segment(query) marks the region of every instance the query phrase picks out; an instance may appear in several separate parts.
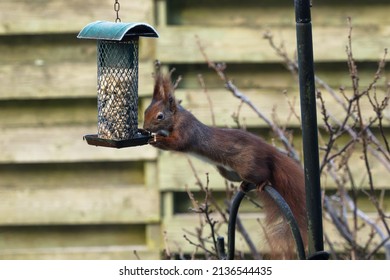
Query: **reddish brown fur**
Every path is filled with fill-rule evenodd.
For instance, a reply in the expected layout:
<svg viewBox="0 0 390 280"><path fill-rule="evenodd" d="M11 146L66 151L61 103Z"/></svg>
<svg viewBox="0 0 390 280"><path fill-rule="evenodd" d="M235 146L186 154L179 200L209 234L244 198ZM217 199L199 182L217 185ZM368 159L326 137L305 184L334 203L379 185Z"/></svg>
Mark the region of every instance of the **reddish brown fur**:
<svg viewBox="0 0 390 280"><path fill-rule="evenodd" d="M170 76L163 76L159 71L155 78L155 86L152 102L145 112L144 128L157 134L155 139L149 144L161 149L177 151L194 154L206 158L216 165L221 174L228 179L246 181L260 186L268 182L282 195L291 208L298 223L305 243L307 233L303 169L294 160L281 153L274 147L255 135L245 131L236 129L227 129L210 127L203 124L176 102L173 93L173 88ZM267 237L270 242L271 250L290 256L294 242L287 223L281 220L281 215L276 205L266 193L261 192L260 196L264 204L264 210L266 214L266 227ZM158 115L163 116L160 120Z"/></svg>

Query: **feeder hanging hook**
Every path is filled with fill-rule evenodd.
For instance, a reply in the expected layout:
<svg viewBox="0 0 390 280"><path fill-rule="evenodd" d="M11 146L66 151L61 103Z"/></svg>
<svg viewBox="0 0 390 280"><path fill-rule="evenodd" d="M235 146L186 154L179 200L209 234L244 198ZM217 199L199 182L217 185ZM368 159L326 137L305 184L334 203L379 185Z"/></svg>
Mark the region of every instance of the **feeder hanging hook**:
<svg viewBox="0 0 390 280"><path fill-rule="evenodd" d="M114 10L116 13L116 18L115 22L121 22L121 20L119 16L120 4L118 0L115 0L114 6Z"/></svg>

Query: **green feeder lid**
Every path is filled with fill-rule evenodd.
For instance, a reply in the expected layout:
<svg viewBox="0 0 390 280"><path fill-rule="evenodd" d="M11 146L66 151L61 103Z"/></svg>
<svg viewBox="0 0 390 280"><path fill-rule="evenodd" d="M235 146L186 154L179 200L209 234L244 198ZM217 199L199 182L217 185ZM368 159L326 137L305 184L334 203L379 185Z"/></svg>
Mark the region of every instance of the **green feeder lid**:
<svg viewBox="0 0 390 280"><path fill-rule="evenodd" d="M130 22L131 23L101 21L97 21L89 24L84 27L80 32L77 37L81 39L89 39L110 40L121 41L125 36L136 37L159 37L158 33L153 27L148 24L144 23Z"/></svg>

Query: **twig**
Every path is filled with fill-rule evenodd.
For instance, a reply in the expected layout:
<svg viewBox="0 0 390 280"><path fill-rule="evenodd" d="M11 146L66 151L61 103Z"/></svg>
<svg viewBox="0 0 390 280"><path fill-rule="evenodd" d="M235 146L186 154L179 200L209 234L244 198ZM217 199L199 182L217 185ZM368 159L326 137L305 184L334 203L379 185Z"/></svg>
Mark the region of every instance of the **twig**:
<svg viewBox="0 0 390 280"><path fill-rule="evenodd" d="M244 103L245 102L241 101L238 106L237 109L237 111L232 114L232 118L235 123L236 123L238 129L239 128L246 130L246 125L242 125L240 121L240 113L242 108L244 104Z"/></svg>
<svg viewBox="0 0 390 280"><path fill-rule="evenodd" d="M380 236L381 240L385 240L389 238L389 236L386 236L378 225L367 215L361 210L357 208L355 203L353 201L349 196L350 195L346 195L347 202L351 210L356 211L357 215L375 230L379 236ZM389 253L390 255L390 250Z"/></svg>
<svg viewBox="0 0 390 280"><path fill-rule="evenodd" d="M333 260L337 260L338 259L336 254L336 250L334 248L333 244L329 238L329 237L325 232L324 235L324 239L325 241L328 245L330 249L330 253L332 257Z"/></svg>
<svg viewBox="0 0 390 280"><path fill-rule="evenodd" d="M388 84L387 87L386 95L385 96L381 102L378 101L376 93L376 89L374 86L374 94L373 98L368 92L367 96L372 107L377 116L379 124L378 124L381 135L384 141L387 152L390 154L390 148L389 143L385 134L382 121L383 119L383 112L388 105L389 105L390 91L390 84ZM385 58L387 54L387 49L385 49L385 53L384 57L381 61L379 67L384 67L385 63ZM382 68L378 68L377 73L376 75L380 75L379 69L381 69Z"/></svg>
<svg viewBox="0 0 390 280"><path fill-rule="evenodd" d="M208 208L207 199L207 192L206 194L205 205L203 210L206 218L207 224L208 224L210 228L211 234L210 234L214 245L214 249L218 257L219 260L220 258L217 243L216 237L215 226L217 222L212 220L212 219L210 216L210 212Z"/></svg>
<svg viewBox="0 0 390 280"><path fill-rule="evenodd" d="M390 235L390 228L386 220L385 214L380 206L376 197L373 178L371 168L368 157L368 152L367 148L369 144L369 136L367 132L363 130L361 138L363 142L363 155L365 166L366 171L368 175L369 184L370 190L370 195L369 197L376 209L379 215L386 230L388 235ZM360 98L356 99L357 108L357 112L361 128L366 127L363 121L362 110L360 104ZM350 70L354 78L357 73L356 65L355 67L352 61L350 64L352 68ZM358 89L355 86L358 82L354 82L354 86L354 91L356 96L362 96L358 93ZM351 46L350 45L348 55L353 62L352 53ZM351 44L351 41L348 42Z"/></svg>
<svg viewBox="0 0 390 280"><path fill-rule="evenodd" d="M137 260L141 260L140 256L139 256L137 251L135 250L133 250L133 254L134 254Z"/></svg>
<svg viewBox="0 0 390 280"><path fill-rule="evenodd" d="M199 176L197 171L192 161L188 156L187 159L194 176L196 180L196 184L200 187L201 191L206 192L204 193L209 192L209 191L203 183ZM227 218L225 213L221 208L214 198L210 192L209 194L209 200L216 209L218 213L222 216L223 221L226 223L228 222L228 218ZM207 180L209 180L208 178L208 174L207 176Z"/></svg>
<svg viewBox="0 0 390 280"><path fill-rule="evenodd" d="M216 126L215 113L214 113L212 101L209 94L206 86L202 75L200 74L198 74L198 80L202 88L204 93L206 96L209 106L211 117L213 127L214 126Z"/></svg>
<svg viewBox="0 0 390 280"><path fill-rule="evenodd" d="M386 255L386 259L389 260L390 258L390 240L390 236L387 237L387 238L383 240L378 244L374 250L372 250L367 256L366 255L367 259L371 259L379 250L382 247L386 248L385 249Z"/></svg>
<svg viewBox="0 0 390 280"><path fill-rule="evenodd" d="M208 188L209 184L209 179L208 174L206 174L207 180L205 187L200 180L194 167L193 166L191 161L189 160L194 172L196 173L195 177L198 178L198 185L201 185L201 189L205 192L205 198L203 204L201 205L195 200L194 196L186 185L186 190L191 201L193 206L193 211L200 214L204 215L206 220L206 224L209 225L211 233L210 235L212 239L214 245L214 249L219 259L220 258L218 249L217 245L216 232L215 225L216 227L217 222L212 219L210 215L213 212L209 208L209 200L212 196ZM204 225L201 223L201 227L197 229L197 235L198 239L204 248L204 241L202 238L202 234ZM217 205L215 199L213 204Z"/></svg>
<svg viewBox="0 0 390 280"><path fill-rule="evenodd" d="M165 252L167 259L171 259L171 253L168 242L167 231L165 231L163 232L163 236L164 246Z"/></svg>
<svg viewBox="0 0 390 280"><path fill-rule="evenodd" d="M379 65L376 73L373 80L366 89L359 93L358 74L357 67L354 60L352 50L352 40L351 36L352 30L351 19L348 17L349 29L348 44L347 48L348 62L349 69L352 80L353 91L355 100L356 100L357 116L361 130L362 129L369 126L364 123L362 111L361 107L360 96L368 95L371 90L377 82L379 78L385 64L385 60L386 52L382 61ZM368 177L370 192L369 198L375 207L384 226L386 230L388 235L390 236L390 228L386 221L386 217L379 203L375 193L374 181L371 168L369 161L368 154L368 147L371 140L371 136L367 129L360 132L363 145L362 150L365 167Z"/></svg>
<svg viewBox="0 0 390 280"><path fill-rule="evenodd" d="M203 245L199 244L197 244L192 241L185 235L183 235L184 239L192 245L198 248L200 248L211 256L217 257L217 255L213 252L208 249Z"/></svg>
<svg viewBox="0 0 390 280"><path fill-rule="evenodd" d="M350 244L354 243L353 237L352 236L345 223L341 223L340 218L339 220L338 216L331 205L330 200L329 202L329 197L325 196L324 199L324 204L325 208L330 216L334 224L346 241Z"/></svg>
<svg viewBox="0 0 390 280"><path fill-rule="evenodd" d="M292 117L293 116L297 119L300 124L301 120L301 119L298 113L296 112L295 108L296 100L297 100L294 96L292 102L290 98L288 98L288 95L286 90L284 90L283 93L285 95L290 111L289 115L288 115L286 123L288 124L290 121L290 120Z"/></svg>

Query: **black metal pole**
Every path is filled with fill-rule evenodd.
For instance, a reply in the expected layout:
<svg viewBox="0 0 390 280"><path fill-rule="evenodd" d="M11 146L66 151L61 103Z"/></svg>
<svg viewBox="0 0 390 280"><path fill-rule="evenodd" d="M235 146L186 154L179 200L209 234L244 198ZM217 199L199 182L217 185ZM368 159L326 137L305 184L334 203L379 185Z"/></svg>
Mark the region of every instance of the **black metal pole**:
<svg viewBox="0 0 390 280"><path fill-rule="evenodd" d="M322 214L319 163L317 126L316 103L313 56L312 35L311 14L310 9L311 7L310 0L294 0L295 8L297 43L300 95L303 142L304 162L306 198L308 221L309 255L324 250L323 237Z"/></svg>

